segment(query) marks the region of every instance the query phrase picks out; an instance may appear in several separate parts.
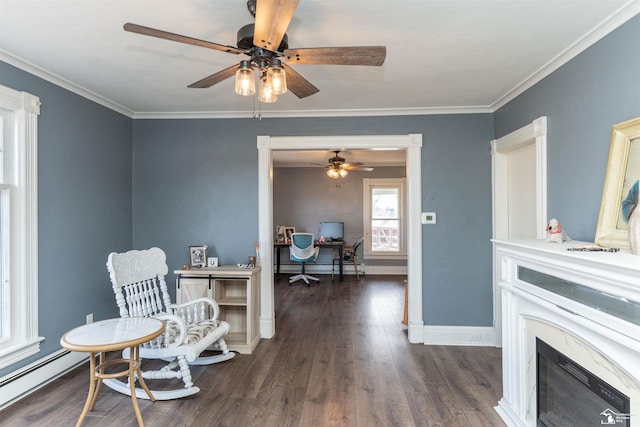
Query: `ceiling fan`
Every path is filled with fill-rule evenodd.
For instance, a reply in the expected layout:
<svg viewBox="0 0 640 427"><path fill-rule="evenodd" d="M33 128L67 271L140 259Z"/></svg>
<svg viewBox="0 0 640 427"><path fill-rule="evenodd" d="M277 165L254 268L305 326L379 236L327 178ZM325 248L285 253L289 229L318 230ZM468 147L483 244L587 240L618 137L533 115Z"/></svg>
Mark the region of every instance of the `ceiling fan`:
<svg viewBox="0 0 640 427"><path fill-rule="evenodd" d="M345 163L345 158L339 156L340 150L334 150L335 156L328 159L329 164L324 167L327 168L327 175L333 178L347 177L348 171L364 171L368 172L373 171L373 168L365 166L361 162Z"/></svg>
<svg viewBox="0 0 640 427"><path fill-rule="evenodd" d="M290 50L286 31L300 0L248 0L246 6L255 19L255 24L247 24L237 31L237 47L219 44L127 22L123 27L126 31L220 51L236 55L243 54L250 58L195 82L187 87L194 88L208 88L236 74L236 92L242 95L253 95L255 91L255 83L253 79L253 68L258 69L261 89L276 95L289 89L299 98L304 98L319 92L318 88L295 71L289 66L295 64L319 64L381 66L384 62L386 55L386 47L380 46L295 48ZM278 74L286 76L286 80L281 77L285 88L278 87ZM275 80L268 80L269 74L276 74ZM241 81L243 73L252 77ZM259 99L263 102L274 102L269 100ZM239 82L246 86L239 88Z"/></svg>

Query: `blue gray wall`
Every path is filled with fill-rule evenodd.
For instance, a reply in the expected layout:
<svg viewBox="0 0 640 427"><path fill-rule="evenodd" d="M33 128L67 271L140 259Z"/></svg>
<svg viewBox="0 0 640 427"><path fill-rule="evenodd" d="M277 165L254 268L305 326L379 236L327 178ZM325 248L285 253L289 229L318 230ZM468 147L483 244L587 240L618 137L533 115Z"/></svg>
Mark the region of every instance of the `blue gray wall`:
<svg viewBox="0 0 640 427"><path fill-rule="evenodd" d="M0 61L0 84L40 96L43 102L39 125L39 277L40 330L45 339L40 357L59 348L58 338L68 329L83 322L86 314L92 311L97 319L117 315L104 265L109 252L157 245L166 249L171 269L188 261L187 248L190 244L208 244L224 264L242 261L251 252L258 233L257 164L256 136L397 134L422 133L422 209L438 212L438 225L423 227L423 272L424 318L427 325L489 326L492 322L491 257L491 205L489 140L504 135L543 115L549 116L549 216L558 216L574 238L592 241L594 237L609 146L611 125L640 115L640 17L635 18L494 114L339 118L168 120L131 120ZM0 375L24 365L26 361L1 371Z"/></svg>
<svg viewBox="0 0 640 427"><path fill-rule="evenodd" d="M75 94L0 61L0 84L38 96L42 103L38 124L38 176L39 288L38 293L39 315L39 334L45 338L41 345L41 352L24 361L0 371L1 376L45 355L60 349L59 339L66 330L84 323L87 313L93 313L96 320L116 316L115 304L105 265L108 253L115 250L124 250L131 247L132 237L131 213L132 205L132 120Z"/></svg>
<svg viewBox="0 0 640 427"><path fill-rule="evenodd" d="M176 120L139 120L134 123L134 246L140 248L157 244L166 251L171 270L188 262L188 245L206 244L223 264L243 263L253 250L253 242L258 238L258 162L257 135L286 136L299 135L304 136L396 134L423 134L422 164L423 211L437 211L439 224L423 227L424 251L423 255L424 319L429 325L457 325L490 326L492 321L491 244L491 190L489 142L492 137L492 116L488 114L328 118L246 119ZM451 306L464 308L451 311ZM466 268L460 268L461 259Z"/></svg>
<svg viewBox="0 0 640 427"><path fill-rule="evenodd" d="M273 221L274 225L294 226L297 232L310 232L319 238L319 223L325 221L339 221L344 223L344 240L346 245L353 245L356 240L364 236L363 213L364 198L363 193L363 178L405 178L407 168L403 166L387 167L375 167L373 171L351 171L346 177L335 180L327 177L325 168L321 166L317 168L303 167L276 167L273 171ZM360 263L366 263L367 268L373 265L396 266L407 266L406 258L402 260L364 259L362 255L364 249L360 248L358 252ZM333 255L331 250L321 250L315 264L332 264ZM282 264L291 264L289 250L282 250Z"/></svg>
<svg viewBox="0 0 640 427"><path fill-rule="evenodd" d="M640 15L636 17L606 37L495 113L494 118L496 139L530 122L540 116L548 116L548 216L560 218L564 228L574 240L594 241L610 144L612 125L640 116Z"/></svg>

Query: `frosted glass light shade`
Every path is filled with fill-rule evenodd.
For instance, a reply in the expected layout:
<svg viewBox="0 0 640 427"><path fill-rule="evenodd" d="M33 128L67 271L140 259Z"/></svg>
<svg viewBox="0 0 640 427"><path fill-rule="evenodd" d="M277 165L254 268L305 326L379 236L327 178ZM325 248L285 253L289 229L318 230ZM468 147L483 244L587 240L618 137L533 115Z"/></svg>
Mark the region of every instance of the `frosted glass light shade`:
<svg viewBox="0 0 640 427"><path fill-rule="evenodd" d="M281 61L277 59L273 59L270 66L267 71L267 84L275 95L281 95L286 93L287 89L286 78L286 74L284 69L281 64Z"/></svg>
<svg viewBox="0 0 640 427"><path fill-rule="evenodd" d="M255 83L254 72L251 66L249 61L241 61L238 69L236 72L235 88L235 92L240 95L246 96L250 96L255 94Z"/></svg>
<svg viewBox="0 0 640 427"><path fill-rule="evenodd" d="M331 168L327 169L327 176L334 179L343 178L347 175L347 171L343 169L342 169Z"/></svg>
<svg viewBox="0 0 640 427"><path fill-rule="evenodd" d="M259 97L259 101L263 103L272 103L277 101L277 96L273 92L271 87L267 83L266 77L260 79Z"/></svg>

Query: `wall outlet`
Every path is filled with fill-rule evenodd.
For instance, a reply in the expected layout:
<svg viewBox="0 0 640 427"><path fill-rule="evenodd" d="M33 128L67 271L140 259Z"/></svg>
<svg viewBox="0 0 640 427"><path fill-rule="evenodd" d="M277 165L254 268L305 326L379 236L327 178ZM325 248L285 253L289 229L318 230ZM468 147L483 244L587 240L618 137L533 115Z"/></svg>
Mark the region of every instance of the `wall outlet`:
<svg viewBox="0 0 640 427"><path fill-rule="evenodd" d="M86 315L86 324L94 323L93 322L93 313L91 313Z"/></svg>

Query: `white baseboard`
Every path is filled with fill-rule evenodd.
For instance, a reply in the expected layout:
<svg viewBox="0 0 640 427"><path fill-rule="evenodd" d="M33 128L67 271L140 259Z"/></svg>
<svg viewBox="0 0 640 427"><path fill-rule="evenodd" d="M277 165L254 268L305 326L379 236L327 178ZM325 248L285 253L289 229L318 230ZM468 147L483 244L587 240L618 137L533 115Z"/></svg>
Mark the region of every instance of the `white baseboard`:
<svg viewBox="0 0 640 427"><path fill-rule="evenodd" d="M465 346L496 346L496 338L495 329L492 327L453 326L424 326L424 341L425 345L442 345Z"/></svg>
<svg viewBox="0 0 640 427"><path fill-rule="evenodd" d="M331 274L331 265L321 264L305 264L305 272L312 274L314 273L319 274ZM291 273L298 274L301 270L301 264L281 264L280 269L281 273ZM343 267L343 274L351 274L355 275L355 269L352 264L348 265L346 263ZM363 264L359 264L358 269L360 273L363 273L365 265ZM337 275L339 271L337 264L333 273ZM274 272L277 270L274 264Z"/></svg>
<svg viewBox="0 0 640 427"><path fill-rule="evenodd" d="M494 409L503 420L507 426L514 427L526 427L522 421L513 410L510 404L502 397L497 406L494 407Z"/></svg>
<svg viewBox="0 0 640 427"><path fill-rule="evenodd" d="M0 379L0 410L28 395L68 372L88 360L88 353L71 352L62 349L58 351L40 359L1 378Z"/></svg>
<svg viewBox="0 0 640 427"><path fill-rule="evenodd" d="M373 275L402 275L407 276L407 266L383 266L367 265L366 270L368 274Z"/></svg>
<svg viewBox="0 0 640 427"><path fill-rule="evenodd" d="M382 275L407 275L407 266L380 266L366 265L362 263L358 265L359 274ZM310 274L331 274L331 265L317 264L305 264L305 271ZM282 273L299 273L301 269L300 264L281 264L280 271ZM345 264L343 267L343 274L348 275L355 275L355 267L351 264ZM338 275L338 266L335 267L334 274ZM274 267L274 273L276 270L275 265Z"/></svg>

